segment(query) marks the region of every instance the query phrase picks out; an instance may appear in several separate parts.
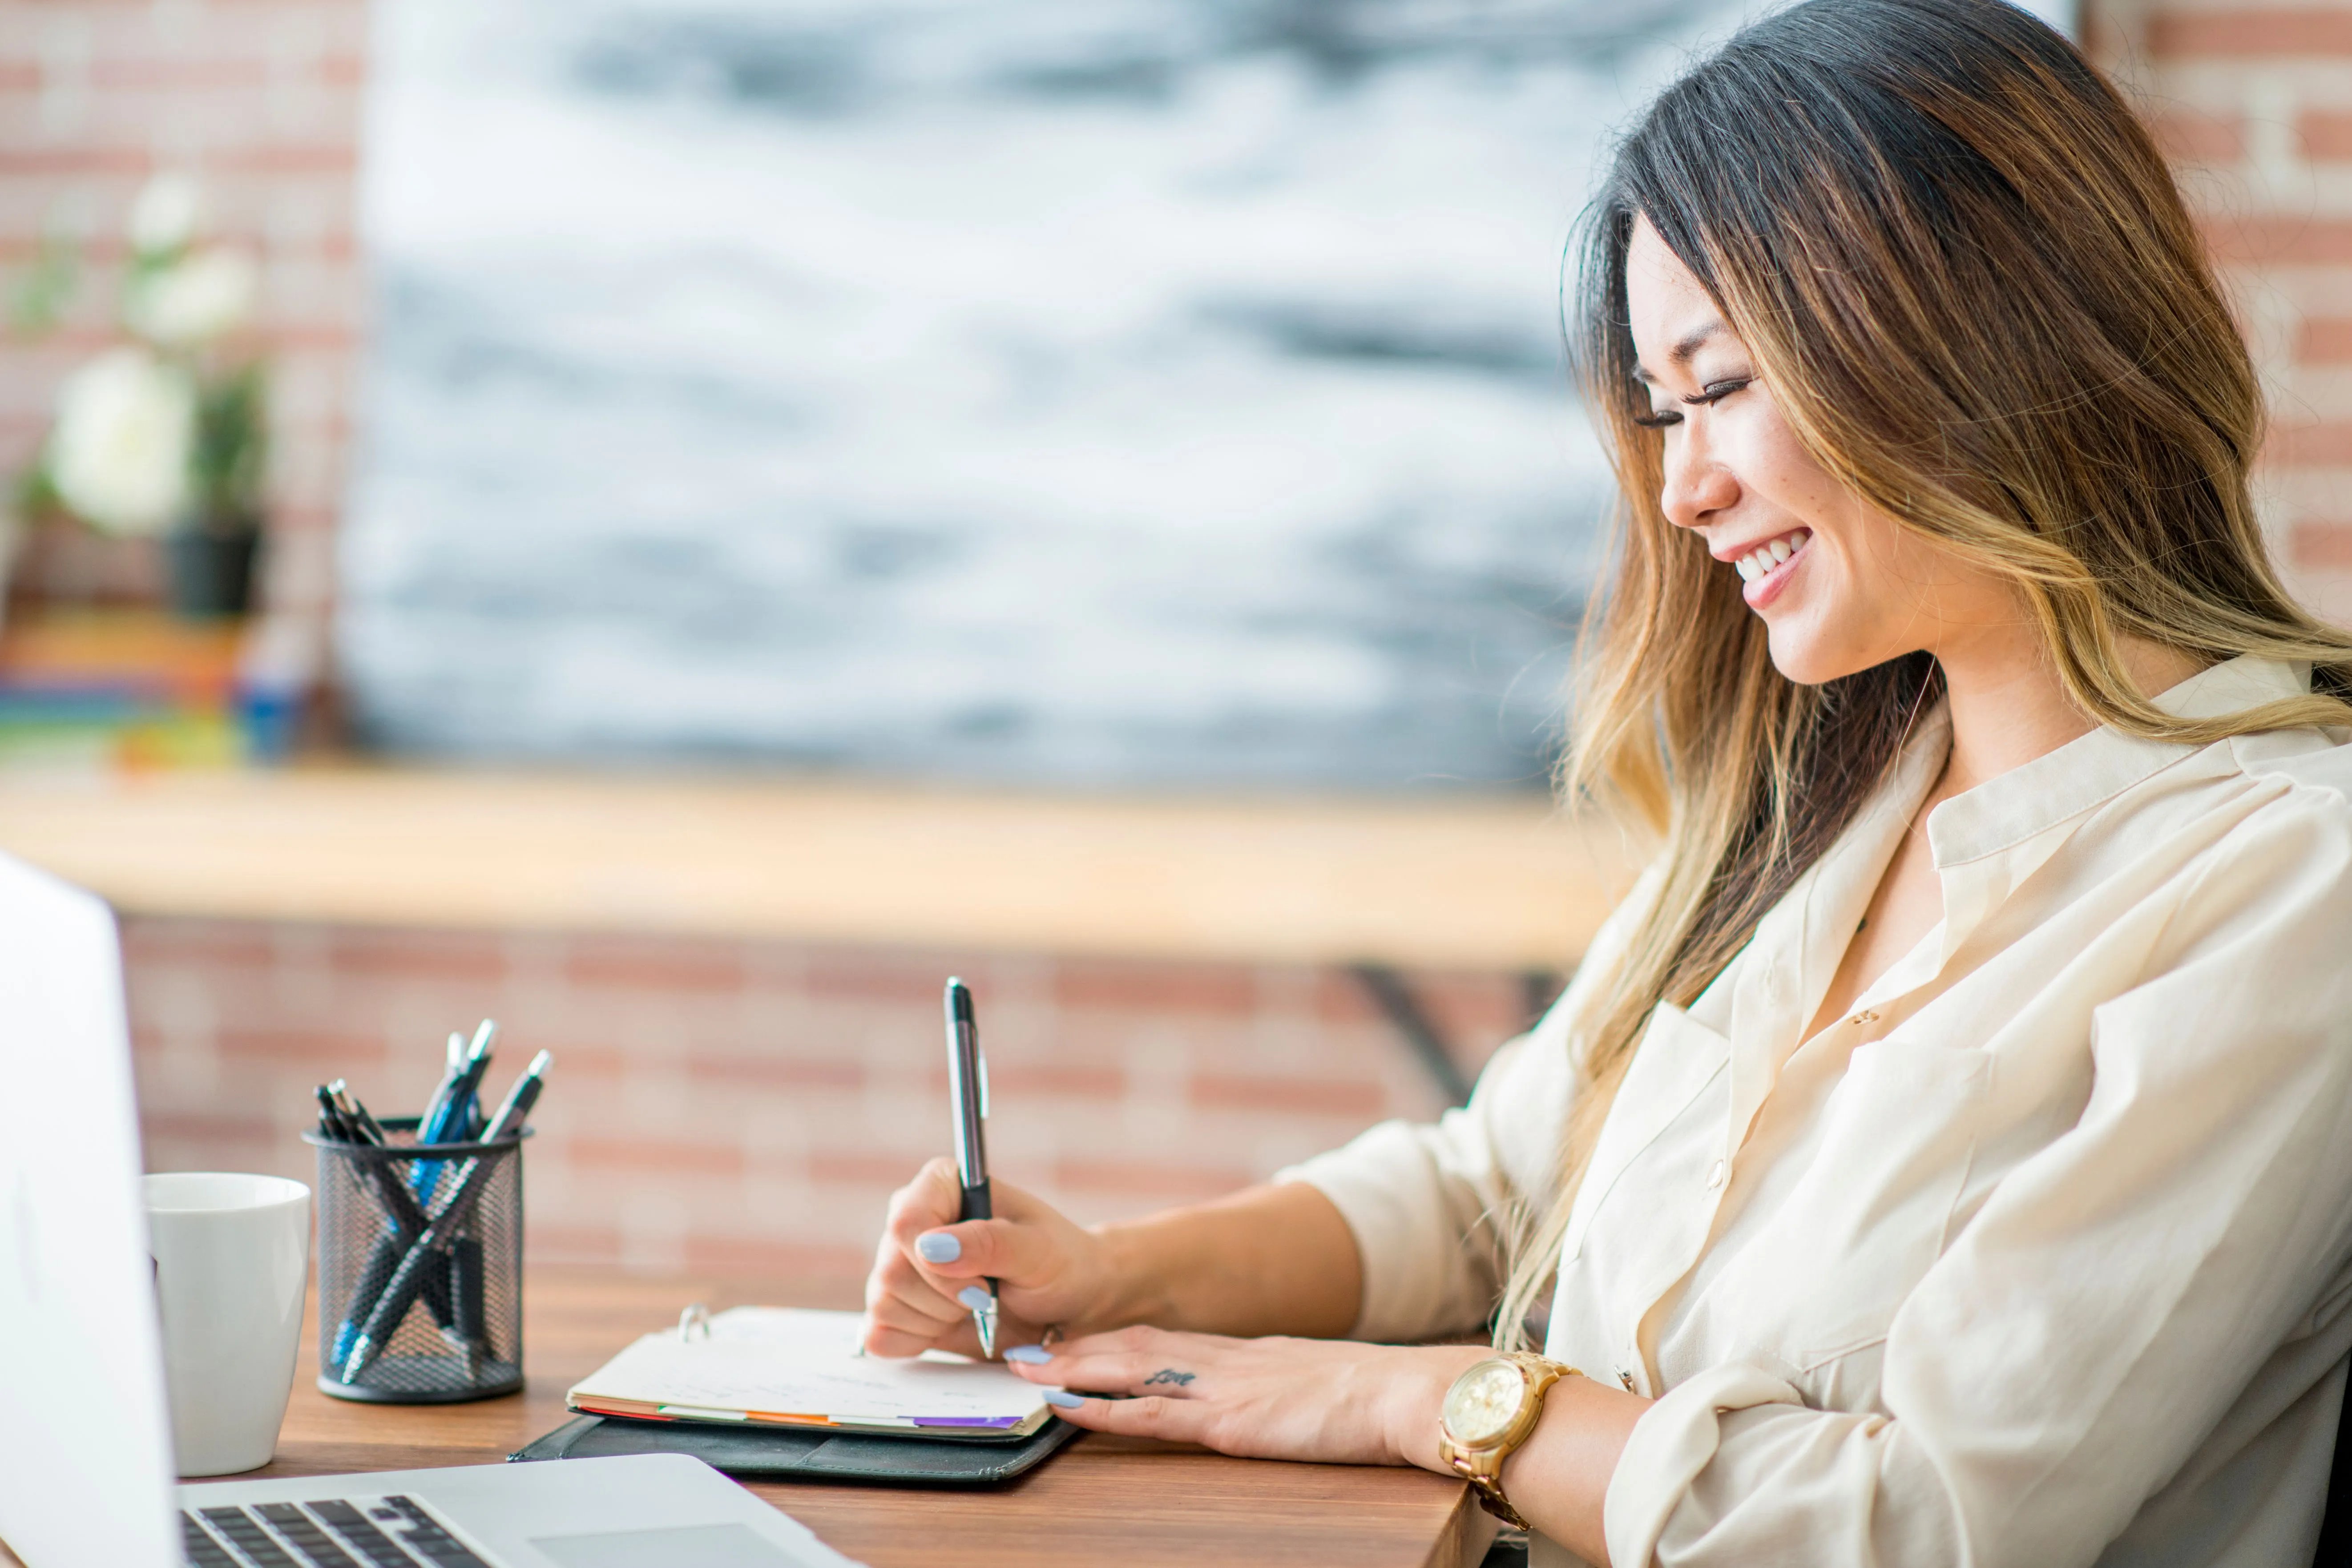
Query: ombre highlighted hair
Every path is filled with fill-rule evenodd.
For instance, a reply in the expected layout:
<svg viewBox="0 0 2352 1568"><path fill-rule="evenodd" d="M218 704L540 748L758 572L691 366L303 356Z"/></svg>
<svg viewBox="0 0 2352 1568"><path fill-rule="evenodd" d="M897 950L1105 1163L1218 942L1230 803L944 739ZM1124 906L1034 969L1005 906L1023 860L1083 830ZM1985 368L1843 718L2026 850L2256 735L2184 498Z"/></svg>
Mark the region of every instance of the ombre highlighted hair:
<svg viewBox="0 0 2352 1568"><path fill-rule="evenodd" d="M2069 697L2095 720L2133 735L2195 744L2271 727L2352 724L2352 637L2298 608L2274 574L2247 487L2264 422L2256 374L2168 166L2124 100L2063 37L2003 0L1810 0L1750 26L1667 88L1622 142L1584 225L1572 333L1579 375L1621 483L1613 574L1589 616L1562 787L1654 829L1664 847L1632 941L1574 1037L1580 1089L1564 1134L1557 1185L1519 1214L1496 1339L1514 1344L1552 1274L1580 1177L1649 1015L1661 1000L1687 1006L1749 939L1759 919L1840 835L1888 772L1911 719L1941 682L1924 652L1812 688L1780 676L1734 578L1662 512L1662 433L1644 427L1625 296L1628 242L1643 218L1698 279L1756 359L1785 418L1816 461L1881 512L2017 584ZM2120 643L2129 636L2217 661L2249 653L2312 666L2313 694L2220 719L2180 721L2155 707L2126 675Z"/></svg>

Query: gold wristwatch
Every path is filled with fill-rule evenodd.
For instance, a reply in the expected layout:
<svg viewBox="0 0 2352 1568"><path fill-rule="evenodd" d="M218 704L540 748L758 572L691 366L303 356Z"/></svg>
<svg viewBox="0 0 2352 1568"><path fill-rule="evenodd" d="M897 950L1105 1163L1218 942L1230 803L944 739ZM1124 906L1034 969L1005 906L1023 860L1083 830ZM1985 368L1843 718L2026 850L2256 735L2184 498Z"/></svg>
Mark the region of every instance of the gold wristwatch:
<svg viewBox="0 0 2352 1568"><path fill-rule="evenodd" d="M1475 1489L1485 1509L1519 1530L1530 1527L1506 1497L1499 1481L1504 1463L1532 1432L1540 1417L1545 1393L1562 1377L1581 1374L1572 1368L1532 1352L1509 1352L1481 1361L1459 1374L1441 1405L1440 1456Z"/></svg>

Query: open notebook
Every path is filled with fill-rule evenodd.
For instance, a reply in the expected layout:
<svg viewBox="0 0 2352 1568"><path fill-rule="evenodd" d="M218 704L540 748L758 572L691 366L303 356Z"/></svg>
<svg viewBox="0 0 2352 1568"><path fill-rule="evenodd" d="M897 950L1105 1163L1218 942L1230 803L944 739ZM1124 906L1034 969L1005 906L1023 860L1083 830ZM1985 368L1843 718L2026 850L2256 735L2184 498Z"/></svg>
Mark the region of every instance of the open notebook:
<svg viewBox="0 0 2352 1568"><path fill-rule="evenodd" d="M932 1437L1024 1437L1041 1428L1052 1414L1038 1387L1000 1365L933 1351L908 1361L860 1356L857 1352L863 1319L856 1313L742 1306L709 1318L709 1334L685 1338L676 1330L646 1334L569 1391L566 1401L574 1411L636 1419L829 1426Z"/></svg>

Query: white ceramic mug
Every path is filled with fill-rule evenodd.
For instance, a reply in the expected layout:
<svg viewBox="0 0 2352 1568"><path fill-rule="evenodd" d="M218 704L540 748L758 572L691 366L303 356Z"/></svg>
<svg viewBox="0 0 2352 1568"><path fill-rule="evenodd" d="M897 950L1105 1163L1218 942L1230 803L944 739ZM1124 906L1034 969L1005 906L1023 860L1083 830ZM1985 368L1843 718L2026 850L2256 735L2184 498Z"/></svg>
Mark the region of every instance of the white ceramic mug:
<svg viewBox="0 0 2352 1568"><path fill-rule="evenodd" d="M302 1319L309 1258L310 1188L297 1181L259 1174L173 1173L145 1176L147 1219L156 1279L177 1472L184 1477L218 1476L249 1470L269 1463L289 1400Z"/></svg>

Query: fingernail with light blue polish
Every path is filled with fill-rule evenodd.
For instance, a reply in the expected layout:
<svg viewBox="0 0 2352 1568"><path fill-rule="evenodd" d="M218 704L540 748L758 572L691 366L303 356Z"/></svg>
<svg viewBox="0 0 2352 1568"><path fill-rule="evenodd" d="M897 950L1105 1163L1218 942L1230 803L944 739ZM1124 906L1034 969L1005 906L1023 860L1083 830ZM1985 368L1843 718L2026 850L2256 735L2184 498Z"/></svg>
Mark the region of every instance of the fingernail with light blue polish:
<svg viewBox="0 0 2352 1568"><path fill-rule="evenodd" d="M1042 1396L1047 1404L1059 1408L1073 1409L1080 1407L1085 1402L1083 1396L1057 1389L1047 1389L1043 1391Z"/></svg>
<svg viewBox="0 0 2352 1568"><path fill-rule="evenodd" d="M1040 1345L1023 1345L1005 1350L1003 1353L1004 1360L1030 1364L1045 1364L1052 1359L1051 1353Z"/></svg>
<svg viewBox="0 0 2352 1568"><path fill-rule="evenodd" d="M957 1300L970 1310L979 1311L991 1308L993 1302L989 1291L981 1286L974 1285L966 1287L958 1293Z"/></svg>
<svg viewBox="0 0 2352 1568"><path fill-rule="evenodd" d="M958 1237L943 1231L936 1231L919 1236L915 1246L919 1255L926 1261L937 1264L955 1261L961 1257L961 1245Z"/></svg>

